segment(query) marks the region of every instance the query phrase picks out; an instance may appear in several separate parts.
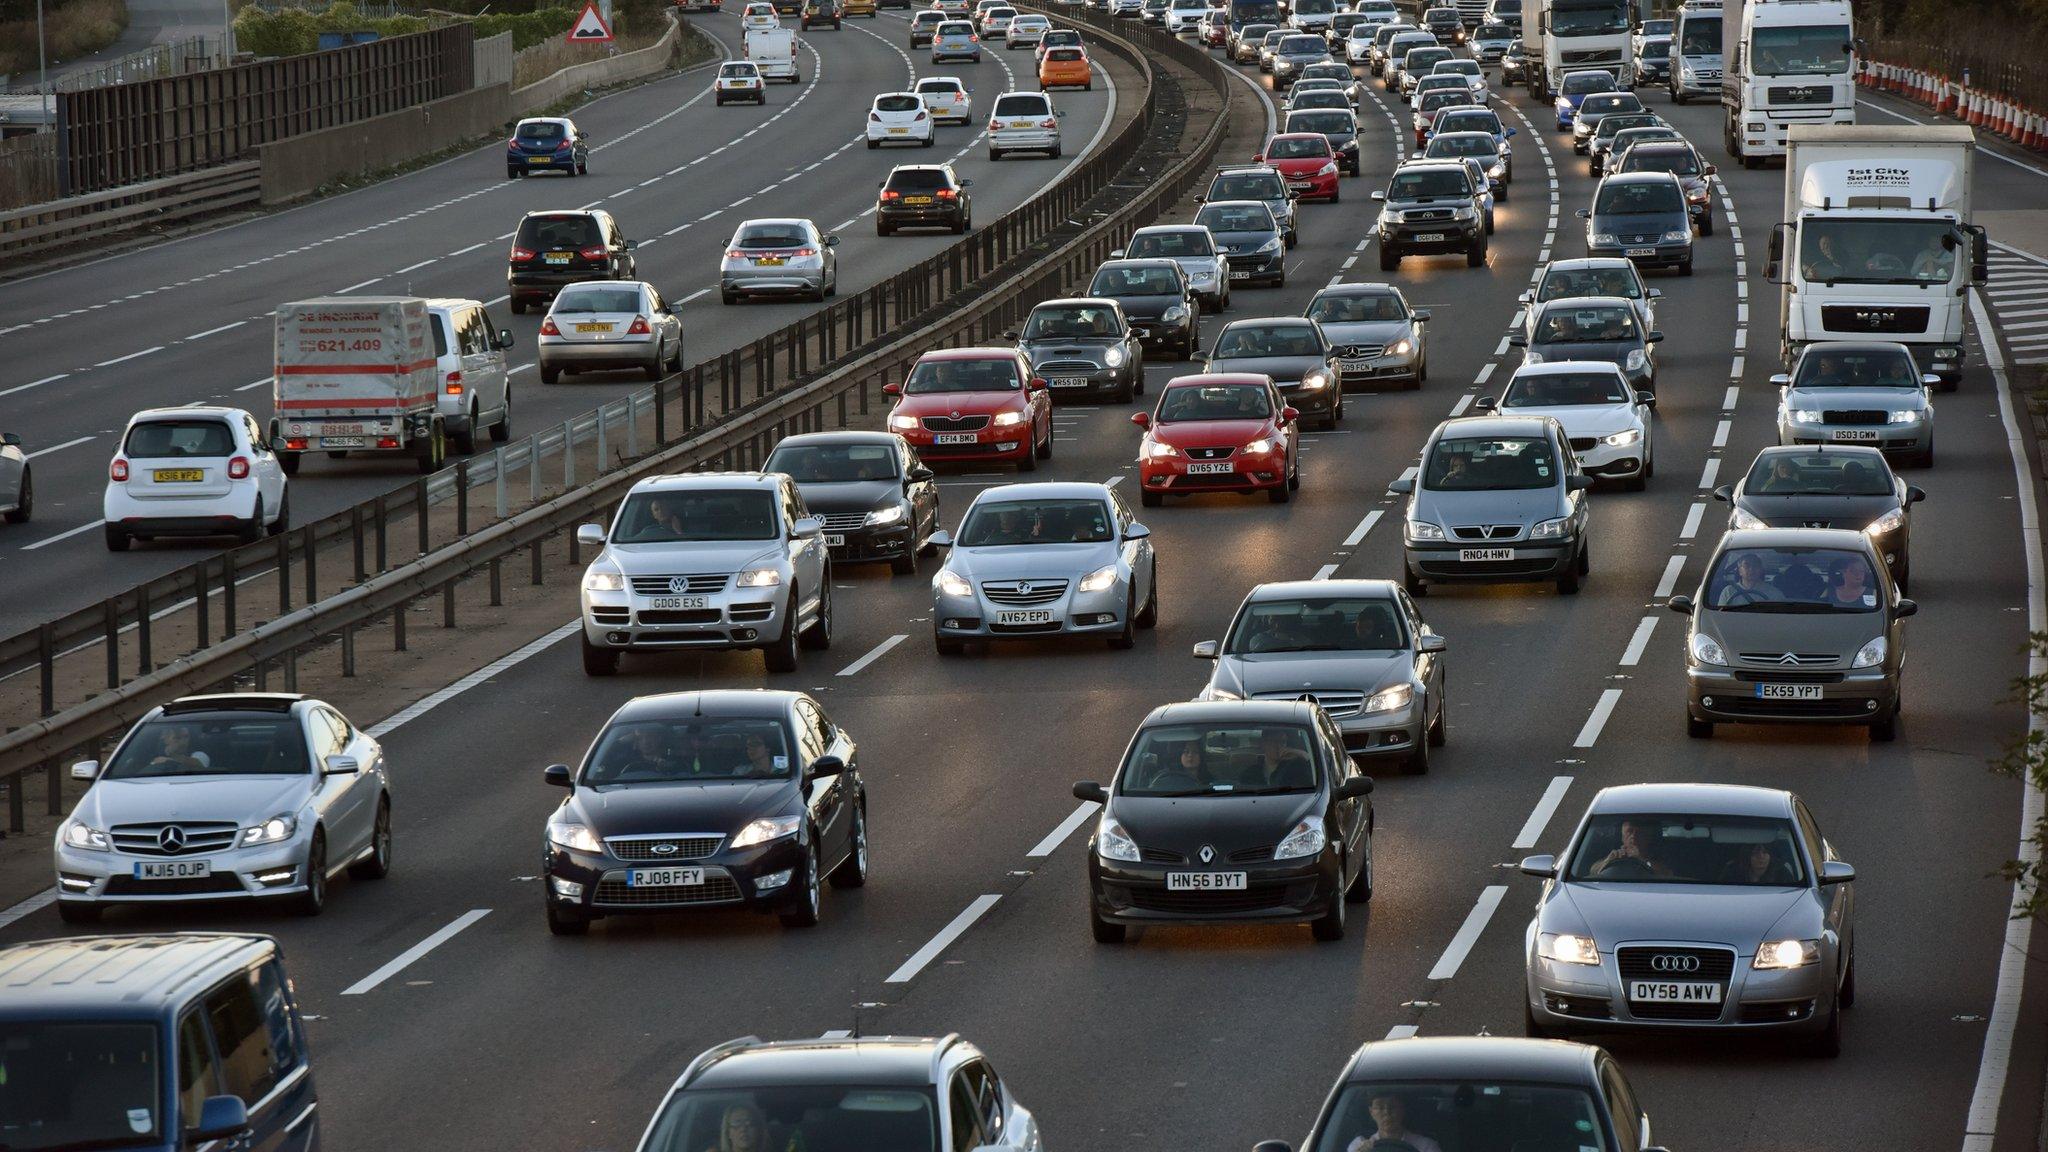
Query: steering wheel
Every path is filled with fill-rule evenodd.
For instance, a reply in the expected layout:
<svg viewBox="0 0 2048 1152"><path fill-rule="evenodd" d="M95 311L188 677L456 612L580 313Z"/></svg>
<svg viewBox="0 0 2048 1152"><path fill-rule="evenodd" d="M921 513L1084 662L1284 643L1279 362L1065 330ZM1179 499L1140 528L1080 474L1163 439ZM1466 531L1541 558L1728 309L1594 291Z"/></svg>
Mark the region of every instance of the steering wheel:
<svg viewBox="0 0 2048 1152"><path fill-rule="evenodd" d="M1598 875L1603 877L1611 875L1643 877L1653 876L1655 872L1648 862L1638 857L1620 857L1610 861L1602 867Z"/></svg>
<svg viewBox="0 0 2048 1152"><path fill-rule="evenodd" d="M1889 274L1904 274L1906 267L1904 261L1894 254L1888 253L1879 253L1871 256L1867 262L1868 269L1873 272Z"/></svg>
<svg viewBox="0 0 2048 1152"><path fill-rule="evenodd" d="M1757 590L1736 586L1727 593L1726 599L1722 601L1722 606L1745 606L1759 602L1767 598Z"/></svg>

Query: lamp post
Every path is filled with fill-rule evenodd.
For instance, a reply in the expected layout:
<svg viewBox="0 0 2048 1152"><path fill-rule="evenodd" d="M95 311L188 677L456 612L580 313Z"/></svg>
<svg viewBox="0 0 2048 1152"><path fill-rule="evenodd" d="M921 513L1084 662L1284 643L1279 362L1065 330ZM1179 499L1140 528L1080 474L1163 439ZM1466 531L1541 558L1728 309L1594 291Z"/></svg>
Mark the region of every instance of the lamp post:
<svg viewBox="0 0 2048 1152"><path fill-rule="evenodd" d="M36 14L39 70L38 83L39 90L47 87L47 69L42 0L37 0Z"/></svg>

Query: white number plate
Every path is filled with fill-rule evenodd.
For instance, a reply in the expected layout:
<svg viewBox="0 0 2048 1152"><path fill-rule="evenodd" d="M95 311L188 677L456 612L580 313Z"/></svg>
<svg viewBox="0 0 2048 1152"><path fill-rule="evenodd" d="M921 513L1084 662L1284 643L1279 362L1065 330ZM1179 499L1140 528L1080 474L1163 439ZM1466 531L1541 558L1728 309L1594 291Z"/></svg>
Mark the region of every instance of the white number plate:
<svg viewBox="0 0 2048 1152"><path fill-rule="evenodd" d="M847 538L842 534L828 534L824 538L828 548L844 547Z"/></svg>
<svg viewBox="0 0 2048 1152"><path fill-rule="evenodd" d="M549 265L567 265L571 259L570 253L547 253L544 258L544 262Z"/></svg>
<svg viewBox="0 0 2048 1152"><path fill-rule="evenodd" d="M1631 1001L1675 1003L1720 1004L1723 997L1720 984L1709 982L1666 982L1637 980L1629 983L1629 997Z"/></svg>
<svg viewBox="0 0 2048 1152"><path fill-rule="evenodd" d="M1432 242L1443 242L1446 238L1446 234L1442 233L1423 233L1414 237L1414 241L1427 243Z"/></svg>
<svg viewBox="0 0 2048 1152"><path fill-rule="evenodd" d="M1190 462L1187 466L1187 473L1197 475L1227 474L1233 471L1233 466L1227 462Z"/></svg>
<svg viewBox="0 0 2048 1152"><path fill-rule="evenodd" d="M135 880L165 880L202 879L211 876L211 862L206 860L181 860L157 862L138 862L133 865Z"/></svg>
<svg viewBox="0 0 2048 1152"><path fill-rule="evenodd" d="M1252 273L1249 271L1238 271L1234 270L1230 272L1230 279L1234 281L1245 280L1250 280Z"/></svg>
<svg viewBox="0 0 2048 1152"><path fill-rule="evenodd" d="M659 887L700 886L705 883L705 870L701 867L671 867L667 868L633 869L628 872L628 887Z"/></svg>
<svg viewBox="0 0 2048 1152"><path fill-rule="evenodd" d="M1050 623L1054 615L1048 610L1015 610L997 612L997 623L1004 625L1028 625Z"/></svg>
<svg viewBox="0 0 2048 1152"><path fill-rule="evenodd" d="M1625 255L1629 257L1653 257L1656 253L1656 249L1647 247L1626 248Z"/></svg>
<svg viewBox="0 0 2048 1152"><path fill-rule="evenodd" d="M1875 431L1859 429L1839 429L1830 431L1830 439L1834 441L1870 442L1878 440L1878 435Z"/></svg>
<svg viewBox="0 0 2048 1152"><path fill-rule="evenodd" d="M979 442L978 433L942 433L934 435L934 442L941 445L964 444L974 444Z"/></svg>
<svg viewBox="0 0 2048 1152"><path fill-rule="evenodd" d="M1364 371L1370 368L1371 362L1368 358L1342 358L1339 362L1341 369L1348 371Z"/></svg>
<svg viewBox="0 0 2048 1152"><path fill-rule="evenodd" d="M1822 687L1817 684L1782 684L1760 683L1755 686L1756 697L1760 699L1773 700L1822 700Z"/></svg>
<svg viewBox="0 0 2048 1152"><path fill-rule="evenodd" d="M1167 876L1167 891L1211 891L1244 890L1247 886L1247 874L1243 872L1169 872Z"/></svg>
<svg viewBox="0 0 2048 1152"><path fill-rule="evenodd" d="M1511 548L1466 548L1460 550L1459 556L1460 562L1487 562L1512 560L1515 556L1515 550Z"/></svg>
<svg viewBox="0 0 2048 1152"><path fill-rule="evenodd" d="M677 610L704 609L708 607L708 597L699 596L689 597L668 596L649 598L648 607L653 610Z"/></svg>
<svg viewBox="0 0 2048 1152"><path fill-rule="evenodd" d="M1051 386L1055 388L1082 388L1088 386L1090 382L1086 377L1053 377L1050 381Z"/></svg>
<svg viewBox="0 0 2048 1152"><path fill-rule="evenodd" d="M326 436L321 438L321 446L326 449L361 448L366 446L366 436Z"/></svg>

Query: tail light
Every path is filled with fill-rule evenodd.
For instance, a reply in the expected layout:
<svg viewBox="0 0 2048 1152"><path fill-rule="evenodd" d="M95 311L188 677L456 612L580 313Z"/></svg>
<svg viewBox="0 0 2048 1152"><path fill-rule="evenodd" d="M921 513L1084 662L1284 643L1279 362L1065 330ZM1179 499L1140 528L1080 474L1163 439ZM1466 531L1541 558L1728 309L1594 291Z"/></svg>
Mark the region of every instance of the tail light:
<svg viewBox="0 0 2048 1152"><path fill-rule="evenodd" d="M877 111L871 111L870 118L871 122L881 122L882 119Z"/></svg>
<svg viewBox="0 0 2048 1152"><path fill-rule="evenodd" d="M901 192L893 189L886 189L881 192L880 198L883 202L901 198Z"/></svg>
<svg viewBox="0 0 2048 1152"><path fill-rule="evenodd" d="M112 461L110 469L110 477L113 482L126 482L129 478L129 465L125 459L117 458Z"/></svg>
<svg viewBox="0 0 2048 1152"><path fill-rule="evenodd" d="M991 132L999 131L1002 123L997 119L992 118L988 125L987 130Z"/></svg>
<svg viewBox="0 0 2048 1152"><path fill-rule="evenodd" d="M570 139L565 139L556 146L555 151L559 152L571 149L573 143Z"/></svg>
<svg viewBox="0 0 2048 1152"><path fill-rule="evenodd" d="M818 255L818 250L810 247L805 247L794 250L791 254L791 258L803 258L814 257Z"/></svg>
<svg viewBox="0 0 2048 1152"><path fill-rule="evenodd" d="M927 118L926 114L922 109L914 113L913 122L922 122Z"/></svg>
<svg viewBox="0 0 2048 1152"><path fill-rule="evenodd" d="M952 199L957 198L958 192L953 189L937 189L934 194L940 199Z"/></svg>
<svg viewBox="0 0 2048 1152"><path fill-rule="evenodd" d="M513 262L530 262L536 257L537 252L515 246L511 249L510 257Z"/></svg>
<svg viewBox="0 0 2048 1152"><path fill-rule="evenodd" d="M645 316L636 316L628 330L628 335L651 335L651 328Z"/></svg>
<svg viewBox="0 0 2048 1152"><path fill-rule="evenodd" d="M288 438L286 442L288 451L301 451L306 450L309 446L310 441L305 438Z"/></svg>
<svg viewBox="0 0 2048 1152"><path fill-rule="evenodd" d="M1057 120L1050 118L1040 122L1038 126L1045 129L1053 129L1057 127Z"/></svg>
<svg viewBox="0 0 2048 1152"><path fill-rule="evenodd" d="M583 248L578 252L584 260L595 261L603 260L608 253L602 245Z"/></svg>
<svg viewBox="0 0 2048 1152"><path fill-rule="evenodd" d="M543 336L559 336L560 332L552 316L544 318L539 330L539 334Z"/></svg>
<svg viewBox="0 0 2048 1152"><path fill-rule="evenodd" d="M246 457L236 456L229 460L227 468L228 479L239 480L248 478L250 471L250 462Z"/></svg>
<svg viewBox="0 0 2048 1152"><path fill-rule="evenodd" d="M455 395L461 395L464 387L462 373L458 370L447 374L445 384L446 394Z"/></svg>

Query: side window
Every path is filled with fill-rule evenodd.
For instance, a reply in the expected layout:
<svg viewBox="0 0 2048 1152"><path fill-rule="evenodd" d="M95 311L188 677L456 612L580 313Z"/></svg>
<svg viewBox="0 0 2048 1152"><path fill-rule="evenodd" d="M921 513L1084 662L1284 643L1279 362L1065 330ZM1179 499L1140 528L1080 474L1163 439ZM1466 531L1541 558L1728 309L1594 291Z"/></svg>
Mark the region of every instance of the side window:
<svg viewBox="0 0 2048 1152"><path fill-rule="evenodd" d="M288 983L278 962L273 960L263 965L255 975L257 999L262 1010L273 1059L273 1068L279 1080L288 1075L306 1060L296 1021L291 1009Z"/></svg>
<svg viewBox="0 0 2048 1152"><path fill-rule="evenodd" d="M272 1091L279 1081L278 1061L263 1007L257 996L257 980L254 972L240 975L210 992L203 1004L218 1050L226 1093L236 1095L252 1106Z"/></svg>
<svg viewBox="0 0 2048 1152"><path fill-rule="evenodd" d="M964 1071L968 1082L974 1093L985 1133L984 1143L1001 1144L1004 1125L1003 1095L999 1078L985 1061L977 1061Z"/></svg>
<svg viewBox="0 0 2048 1152"><path fill-rule="evenodd" d="M951 1152L970 1152L985 1143L978 1103L962 1072L956 1071L951 1079L948 1096L951 1127Z"/></svg>
<svg viewBox="0 0 2048 1152"><path fill-rule="evenodd" d="M269 449L266 439L252 417L245 415L243 419L244 430L248 438L251 449L258 454L267 454Z"/></svg>
<svg viewBox="0 0 2048 1152"><path fill-rule="evenodd" d="M315 754L316 765L324 765L326 756L341 755L345 751L347 740L345 727L324 709L314 709L309 714L309 729Z"/></svg>
<svg viewBox="0 0 2048 1152"><path fill-rule="evenodd" d="M221 1093L218 1063L213 1051L205 1020L196 1009L187 1013L179 1020L177 1032L177 1062L180 1122L187 1129L197 1125L204 1099Z"/></svg>
<svg viewBox="0 0 2048 1152"><path fill-rule="evenodd" d="M807 766L825 753L828 745L817 709L808 701L801 700L796 703L797 727L796 735L801 765Z"/></svg>
<svg viewBox="0 0 2048 1152"><path fill-rule="evenodd" d="M1637 1152L1641 1133L1641 1115L1631 1091L1621 1076L1617 1066L1610 1062L1603 1065L1601 1075L1602 1085L1615 1132L1617 1152Z"/></svg>
<svg viewBox="0 0 2048 1152"><path fill-rule="evenodd" d="M1833 858L1832 851L1821 834L1814 819L1802 801L1795 804L1797 820L1803 837L1806 842L1809 854L1817 865Z"/></svg>

